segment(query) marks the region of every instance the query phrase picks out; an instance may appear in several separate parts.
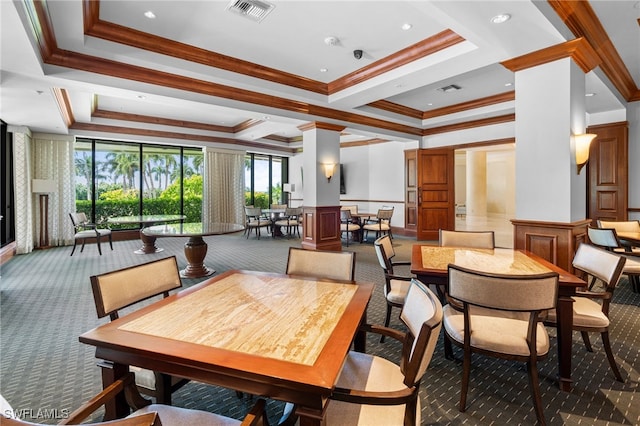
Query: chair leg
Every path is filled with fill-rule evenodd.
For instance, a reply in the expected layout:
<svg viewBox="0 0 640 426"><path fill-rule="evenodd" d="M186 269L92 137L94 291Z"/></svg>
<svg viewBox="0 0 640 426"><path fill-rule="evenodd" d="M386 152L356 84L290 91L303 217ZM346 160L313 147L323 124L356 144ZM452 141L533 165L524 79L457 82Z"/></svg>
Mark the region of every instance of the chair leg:
<svg viewBox="0 0 640 426"><path fill-rule="evenodd" d="M86 240L84 238L82 241L82 244L80 252L82 253L84 249Z"/></svg>
<svg viewBox="0 0 640 426"><path fill-rule="evenodd" d="M109 244L112 251L113 249L112 240L112 236L113 235L109 234Z"/></svg>
<svg viewBox="0 0 640 426"><path fill-rule="evenodd" d="M527 364L530 388L536 414L537 419L540 425L546 425L539 386L539 382L537 365L533 362L529 361Z"/></svg>
<svg viewBox="0 0 640 426"><path fill-rule="evenodd" d="M453 349L451 341L446 333L444 335L444 347L445 359L452 360L454 359L453 353Z"/></svg>
<svg viewBox="0 0 640 426"><path fill-rule="evenodd" d="M624 380L617 366L614 356L612 352L609 338L608 331L606 331L601 333L602 340L605 351L610 365L612 369L617 381L624 382Z"/></svg>
<svg viewBox="0 0 640 426"><path fill-rule="evenodd" d="M386 308L386 312L384 326L387 327L389 326L390 322L391 313L392 307L391 305L387 303ZM380 339L380 343L384 343L385 339L385 337L383 334Z"/></svg>
<svg viewBox="0 0 640 426"><path fill-rule="evenodd" d="M98 237L96 242L99 254L101 257L102 253L101 250L100 237Z"/></svg>
<svg viewBox="0 0 640 426"><path fill-rule="evenodd" d="M71 254L69 255L72 256L73 256L74 253L76 248L77 243L75 239L74 242L74 243Z"/></svg>
<svg viewBox="0 0 640 426"><path fill-rule="evenodd" d="M589 337L587 332L585 331L581 331L581 335L586 348L588 352L593 352L592 346L591 346Z"/></svg>
<svg viewBox="0 0 640 426"><path fill-rule="evenodd" d="M463 364L463 375L462 379L460 400L459 407L460 412L466 412L466 402L470 376L471 358L471 352L470 348L465 347L464 351Z"/></svg>
<svg viewBox="0 0 640 426"><path fill-rule="evenodd" d="M156 378L155 393L156 401L158 404L171 405L171 376L169 375L157 372L153 372Z"/></svg>

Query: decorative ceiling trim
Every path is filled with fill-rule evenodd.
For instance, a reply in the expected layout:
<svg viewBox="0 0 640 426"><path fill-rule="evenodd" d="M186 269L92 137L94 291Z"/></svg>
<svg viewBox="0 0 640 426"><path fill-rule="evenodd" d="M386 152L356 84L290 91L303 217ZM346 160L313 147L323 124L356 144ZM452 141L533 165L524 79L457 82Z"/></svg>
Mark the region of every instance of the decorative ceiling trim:
<svg viewBox="0 0 640 426"><path fill-rule="evenodd" d="M73 130L86 131L90 131L102 133L108 133L121 134L159 138L163 138L211 143L215 143L264 149L268 149L289 154L294 154L297 150L292 148L269 145L231 138L227 138L177 132L171 132L120 126L102 125L90 123L80 123L76 122L69 128Z"/></svg>
<svg viewBox="0 0 640 426"><path fill-rule="evenodd" d="M166 87L253 104L271 107L287 111L333 119L355 124L370 126L412 135L420 135L421 129L387 121L311 104L252 91L242 90L232 87L160 71L83 54L58 48L54 33L51 29L46 2L31 0L38 22L32 22L33 30L39 42L43 62L48 64L131 80L159 86Z"/></svg>
<svg viewBox="0 0 640 426"><path fill-rule="evenodd" d="M463 42L466 40L451 30L447 29L433 36L414 44L391 55L381 59L367 66L346 75L329 83L328 87L329 94L333 94L340 91L378 76L422 58L430 55L459 43Z"/></svg>
<svg viewBox="0 0 640 426"><path fill-rule="evenodd" d="M338 132L342 132L347 126L323 122L314 121L314 122L305 123L297 127L302 131L314 130L316 129L334 131Z"/></svg>
<svg viewBox="0 0 640 426"><path fill-rule="evenodd" d="M535 51L518 57L500 62L503 66L511 71L516 72L569 57L573 59L581 68L585 74L593 69L601 63L601 59L596 52L584 38L578 38L566 42Z"/></svg>
<svg viewBox="0 0 640 426"><path fill-rule="evenodd" d="M393 102L389 101L383 99L369 103L368 106L404 116L406 116L417 119L422 119L424 113L420 110L401 105Z"/></svg>
<svg viewBox="0 0 640 426"><path fill-rule="evenodd" d="M492 146L510 144L516 144L515 136L510 138L496 139L478 142L473 142L456 145L452 145L451 148L454 150L461 150L465 149L478 148Z"/></svg>
<svg viewBox="0 0 640 426"><path fill-rule="evenodd" d="M600 67L605 74L623 97L628 101L640 100L640 91L605 30L588 1L547 0L550 5L576 37L582 37L586 39L601 59Z"/></svg>
<svg viewBox="0 0 640 426"><path fill-rule="evenodd" d="M100 20L99 16L100 0L83 0L84 19L84 31L86 35L114 42L196 63L277 83L321 94L327 95L327 84L282 71L207 50L183 43L109 22Z"/></svg>
<svg viewBox="0 0 640 426"><path fill-rule="evenodd" d="M66 90L61 88L57 88L53 87L52 90L55 100L59 108L62 117L64 121L67 128L69 128L75 121L70 101Z"/></svg>
<svg viewBox="0 0 640 426"><path fill-rule="evenodd" d="M487 118L465 122L448 125L426 129L424 129L422 135L425 136L456 131L465 130L474 128L515 121L515 114L508 114L505 115Z"/></svg>
<svg viewBox="0 0 640 426"><path fill-rule="evenodd" d="M500 103L507 102L515 100L515 91L510 91L499 94L473 100L457 104L428 111L422 113L422 119L427 119L465 111Z"/></svg>
<svg viewBox="0 0 640 426"><path fill-rule="evenodd" d="M249 119L240 123L233 127L232 132L235 133L252 128L261 124L264 123L264 120L254 119Z"/></svg>
<svg viewBox="0 0 640 426"><path fill-rule="evenodd" d="M372 139L357 141L345 142L340 144L340 148L348 148L364 146L368 146L382 143L386 143L390 142L390 141L386 139L374 138Z"/></svg>
<svg viewBox="0 0 640 426"><path fill-rule="evenodd" d="M189 121L171 119L159 117L112 111L100 109L96 109L92 114L92 117L110 119L115 120L136 122L159 125L163 125L175 127L189 128L207 131L230 133L234 133L235 131L234 127L214 125L204 123Z"/></svg>

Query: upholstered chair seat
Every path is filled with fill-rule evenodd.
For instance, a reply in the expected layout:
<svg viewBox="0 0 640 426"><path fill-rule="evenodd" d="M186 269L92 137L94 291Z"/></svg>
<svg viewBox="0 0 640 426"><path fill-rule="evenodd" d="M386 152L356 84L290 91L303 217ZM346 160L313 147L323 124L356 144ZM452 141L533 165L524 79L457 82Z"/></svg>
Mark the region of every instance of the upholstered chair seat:
<svg viewBox="0 0 640 426"><path fill-rule="evenodd" d="M471 345L476 348L506 354L521 356L529 356L530 352L526 338L529 319L529 313L494 310L476 306L470 306L470 313L473 330L471 337ZM445 319L444 324L447 334L461 345L464 344L464 313L454 309L450 305L446 305L443 310ZM548 335L542 323L537 323L536 348L537 356L545 356L549 351L550 343Z"/></svg>
<svg viewBox="0 0 640 426"><path fill-rule="evenodd" d="M408 387L404 383L405 377L399 366L386 359L379 357L351 351L347 357L337 384L339 388L364 390L370 392L407 391ZM340 401L331 401L330 408L327 413L327 425L401 425L404 417L405 405L362 405L352 404ZM417 399L416 424L421 424L419 397Z"/></svg>

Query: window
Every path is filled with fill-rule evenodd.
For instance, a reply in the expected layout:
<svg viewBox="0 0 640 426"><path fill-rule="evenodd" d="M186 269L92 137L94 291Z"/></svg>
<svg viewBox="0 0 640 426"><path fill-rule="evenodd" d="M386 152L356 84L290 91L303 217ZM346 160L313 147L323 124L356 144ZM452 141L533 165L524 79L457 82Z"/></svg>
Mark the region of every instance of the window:
<svg viewBox="0 0 640 426"><path fill-rule="evenodd" d="M78 139L75 144L76 192L76 210L85 213L98 223L114 216L125 216L143 214L182 214L187 216L186 221L197 222L201 220L202 208L202 179L203 155L201 149L159 145ZM127 229L137 225L114 225L113 229Z"/></svg>
<svg viewBox="0 0 640 426"><path fill-rule="evenodd" d="M245 158L245 204L263 208L269 208L271 204L286 204L286 198L287 194L282 192L282 184L288 182L288 158L257 154L247 154Z"/></svg>

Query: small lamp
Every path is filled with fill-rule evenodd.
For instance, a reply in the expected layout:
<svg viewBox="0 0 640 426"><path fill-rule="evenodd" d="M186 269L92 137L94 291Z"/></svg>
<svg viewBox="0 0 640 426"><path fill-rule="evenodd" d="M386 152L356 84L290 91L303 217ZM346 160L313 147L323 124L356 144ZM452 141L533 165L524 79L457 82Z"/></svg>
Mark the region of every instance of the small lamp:
<svg viewBox="0 0 640 426"><path fill-rule="evenodd" d="M48 194L56 192L56 181L49 179L32 179L32 192L35 194L39 194L40 211L40 223L39 244L39 248L45 248L49 247L48 224Z"/></svg>
<svg viewBox="0 0 640 426"><path fill-rule="evenodd" d="M329 183L334 173L335 165L335 163L325 163L324 162L323 167L326 179L327 177L327 179Z"/></svg>
<svg viewBox="0 0 640 426"><path fill-rule="evenodd" d="M593 140L597 135L595 134L585 133L587 134L581 134L573 135L575 146L575 150L577 169L577 173L580 174L581 170L588 161L589 157L590 145Z"/></svg>

